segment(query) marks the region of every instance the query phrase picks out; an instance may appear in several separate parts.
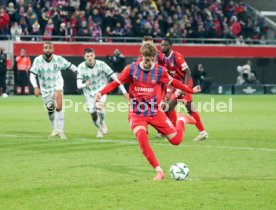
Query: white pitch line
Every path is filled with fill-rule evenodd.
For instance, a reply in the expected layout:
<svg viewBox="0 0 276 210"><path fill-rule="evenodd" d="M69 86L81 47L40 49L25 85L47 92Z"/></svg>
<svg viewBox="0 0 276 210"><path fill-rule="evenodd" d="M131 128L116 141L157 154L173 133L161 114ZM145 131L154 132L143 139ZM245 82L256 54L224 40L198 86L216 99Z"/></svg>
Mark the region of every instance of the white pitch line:
<svg viewBox="0 0 276 210"><path fill-rule="evenodd" d="M204 148L217 149L236 150L242 150L261 151L276 152L276 149L270 148L264 148L244 147L227 146L223 146L203 145L187 145L181 144L183 145L178 145L178 147L187 147ZM101 143L111 143L130 144L138 144L136 140L131 141L127 140L122 140L102 139L96 139L90 138L92 139L85 138L81 138L77 140L86 141L92 141ZM33 138L44 139L48 137L44 136L46 137L31 135L23 135L5 134L0 134L0 137L19 138ZM155 143L154 144L154 145L163 146L173 146L169 144Z"/></svg>

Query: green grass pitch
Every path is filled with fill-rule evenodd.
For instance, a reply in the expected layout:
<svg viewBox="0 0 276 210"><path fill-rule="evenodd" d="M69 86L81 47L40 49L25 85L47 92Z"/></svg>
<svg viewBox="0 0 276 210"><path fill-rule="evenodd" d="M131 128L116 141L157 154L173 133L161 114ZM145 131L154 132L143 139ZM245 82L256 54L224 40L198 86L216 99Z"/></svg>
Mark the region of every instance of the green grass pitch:
<svg viewBox="0 0 276 210"><path fill-rule="evenodd" d="M87 112L83 111L82 104L84 100L84 96L65 96L66 99L70 99L79 104L79 112L75 112L74 108L67 108L65 114L65 132L70 139L65 141L47 137L51 130L47 115L43 108L42 99L33 96L0 98L0 209L4 210L9 209L58 209L115 209L119 210L140 209L147 209L151 210L160 209L176 210L189 209L217 210L228 209L259 210L276 209L276 96L222 96L196 95L194 101L209 102L212 96L216 102L227 102L232 97L232 112L201 112L201 116L209 135L209 140L202 142L193 142L192 139L198 134L196 128L190 125L186 126L185 138L180 146L173 146L164 140L155 138L156 131L149 129L149 136L152 147L161 165L166 172L167 176L163 181L157 182L152 180L155 173L142 154L128 124L126 112L117 112L107 113L106 121L110 132L101 140L95 139L96 131ZM169 177L169 169L172 164L180 161L186 163L190 169L189 181L175 181ZM121 96L108 96L108 101L117 103L125 99Z"/></svg>

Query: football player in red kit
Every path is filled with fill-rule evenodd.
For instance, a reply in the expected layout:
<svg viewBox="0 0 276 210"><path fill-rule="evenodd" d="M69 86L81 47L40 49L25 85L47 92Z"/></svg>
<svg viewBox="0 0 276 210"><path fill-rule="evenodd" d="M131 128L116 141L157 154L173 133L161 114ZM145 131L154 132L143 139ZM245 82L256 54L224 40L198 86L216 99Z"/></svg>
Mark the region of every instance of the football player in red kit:
<svg viewBox="0 0 276 210"><path fill-rule="evenodd" d="M150 44L154 45L153 38L150 36L144 36L142 41L142 45L146 44ZM155 61L157 63L160 65L162 65L163 57L163 53L161 51L157 50L157 55ZM140 54L136 62L140 63L142 61L142 57Z"/></svg>
<svg viewBox="0 0 276 210"><path fill-rule="evenodd" d="M172 43L170 39L163 39L161 43L161 49L164 54L161 64L167 69L169 74L174 78L179 80L191 88L193 87L193 81L191 77L191 73L189 68L183 56L178 52L172 50ZM205 129L201 121L199 114L195 110L193 106L193 100L191 94L185 93L172 87L168 86L166 92L165 97L169 102L170 108L168 112L165 113L175 126L176 122L176 117L177 119L176 113L174 109L177 104L178 99L184 103L189 113L196 121L195 125L199 131L199 135L194 139L196 141L205 140L208 138L208 134Z"/></svg>
<svg viewBox="0 0 276 210"><path fill-rule="evenodd" d="M157 52L155 47L151 44L146 44L141 47L140 52L142 56L142 61L139 63L136 62L126 66L117 79L107 85L98 93L96 97L98 100L104 95L110 92L120 85L120 84L129 83L130 110L129 111L129 120L131 128L137 139L141 149L145 157L155 170L157 173L153 180L162 180L165 176L165 175L156 158L149 144L148 135L148 125L150 125L165 135L170 143L174 145L178 145L181 143L185 130L185 123L195 123L191 117L181 114L178 117L178 122L176 126L174 126L160 107L160 103L162 99L162 84L169 84L181 90L192 94L200 91L200 87L197 86L192 89L170 76L167 72L165 68L155 63L155 60Z"/></svg>

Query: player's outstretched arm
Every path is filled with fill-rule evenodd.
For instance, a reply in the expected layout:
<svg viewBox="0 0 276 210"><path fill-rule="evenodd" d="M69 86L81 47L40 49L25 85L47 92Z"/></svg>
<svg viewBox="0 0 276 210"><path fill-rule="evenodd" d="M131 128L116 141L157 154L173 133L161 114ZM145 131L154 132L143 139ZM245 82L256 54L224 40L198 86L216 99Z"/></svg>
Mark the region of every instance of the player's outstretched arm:
<svg viewBox="0 0 276 210"><path fill-rule="evenodd" d="M174 79L172 79L171 84L178 89L179 89L188 93L192 94L197 93L201 91L200 86L196 86L192 89L186 85L185 85L178 80Z"/></svg>
<svg viewBox="0 0 276 210"><path fill-rule="evenodd" d="M108 84L99 92L101 95L101 96L107 94L112 91L120 85L120 83L118 83L115 79L114 81Z"/></svg>

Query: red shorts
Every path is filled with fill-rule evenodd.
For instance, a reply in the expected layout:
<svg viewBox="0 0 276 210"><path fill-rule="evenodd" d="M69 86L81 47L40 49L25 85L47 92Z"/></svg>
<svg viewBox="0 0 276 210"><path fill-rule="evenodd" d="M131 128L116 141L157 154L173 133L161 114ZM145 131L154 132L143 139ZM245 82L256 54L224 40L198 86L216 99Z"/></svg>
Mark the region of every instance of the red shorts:
<svg viewBox="0 0 276 210"><path fill-rule="evenodd" d="M165 135L169 135L177 131L176 130L175 128L164 112L158 111L158 113L154 116L138 116L137 114L133 113L129 113L128 119L129 119L130 126L132 130L136 127L139 126L144 126L148 131L148 124L155 128L157 131Z"/></svg>

